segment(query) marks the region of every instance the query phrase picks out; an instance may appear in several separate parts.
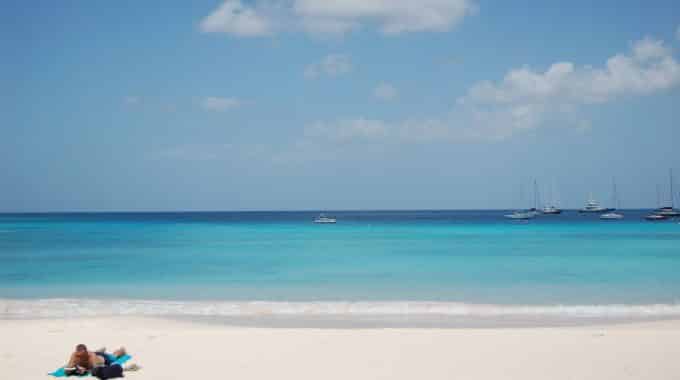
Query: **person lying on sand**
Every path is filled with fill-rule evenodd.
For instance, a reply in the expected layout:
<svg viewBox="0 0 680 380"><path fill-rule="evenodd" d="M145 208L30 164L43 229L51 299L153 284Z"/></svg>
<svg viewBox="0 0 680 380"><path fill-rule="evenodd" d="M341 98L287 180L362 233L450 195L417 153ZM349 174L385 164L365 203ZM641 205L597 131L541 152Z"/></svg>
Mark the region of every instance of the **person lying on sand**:
<svg viewBox="0 0 680 380"><path fill-rule="evenodd" d="M108 366L119 358L127 354L127 353L124 347L121 347L111 353L107 353L105 348L101 348L93 353L97 356L97 363L95 363L95 368L98 364L102 364Z"/></svg>
<svg viewBox="0 0 680 380"><path fill-rule="evenodd" d="M87 347L83 344L78 344L75 349L75 350L71 355L69 360L65 367L65 371L67 375L83 375L89 371L94 367L94 363L98 360L96 355L92 352L88 351Z"/></svg>
<svg viewBox="0 0 680 380"><path fill-rule="evenodd" d="M124 347L119 348L112 353L107 353L105 347L91 353L84 344L78 344L74 353L71 356L69 361L65 368L67 376L72 375L83 375L89 372L94 376L105 379L111 378L115 376L122 377L122 371L135 371L141 368L135 364L128 365L124 368L117 364L113 364L117 359L127 354Z"/></svg>
<svg viewBox="0 0 680 380"><path fill-rule="evenodd" d="M120 364L116 363L111 363L113 364L102 366L98 366L92 369L91 374L101 380L105 380L124 377L124 372L131 371L135 371L141 368L135 364L128 365L123 368Z"/></svg>

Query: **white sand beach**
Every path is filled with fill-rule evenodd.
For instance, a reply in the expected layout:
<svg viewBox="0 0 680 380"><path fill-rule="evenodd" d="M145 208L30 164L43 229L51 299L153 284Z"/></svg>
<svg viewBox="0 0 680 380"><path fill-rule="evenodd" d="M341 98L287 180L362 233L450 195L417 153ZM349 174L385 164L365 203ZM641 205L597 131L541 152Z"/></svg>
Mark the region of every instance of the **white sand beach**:
<svg viewBox="0 0 680 380"><path fill-rule="evenodd" d="M126 375L131 379L159 380L178 379L387 379L391 380L408 379L598 379L680 379L680 321L664 321L592 326L506 328L458 328L436 329L401 328L345 329L232 327L223 325L141 317L112 317L80 319L0 320L0 364L3 379L19 380L48 378L46 373L63 363L76 344L84 343L91 347L125 345L143 370Z"/></svg>

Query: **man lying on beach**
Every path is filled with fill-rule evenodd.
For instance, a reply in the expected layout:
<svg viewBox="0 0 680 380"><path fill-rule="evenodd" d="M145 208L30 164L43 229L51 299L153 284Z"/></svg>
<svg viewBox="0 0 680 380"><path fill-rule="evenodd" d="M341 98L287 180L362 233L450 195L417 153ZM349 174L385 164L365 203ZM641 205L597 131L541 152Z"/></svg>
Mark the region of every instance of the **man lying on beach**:
<svg viewBox="0 0 680 380"><path fill-rule="evenodd" d="M78 344L76 347L75 352L71 354L70 358L68 362L65 367L65 371L68 376L73 375L83 375L93 368L93 365L95 361L95 354L88 351L86 346L83 344Z"/></svg>
<svg viewBox="0 0 680 380"><path fill-rule="evenodd" d="M132 364L124 368L119 364L113 363L119 358L127 354L125 348L121 347L112 353L107 353L104 347L94 352L90 352L84 344L78 344L74 353L71 356L69 361L65 368L65 372L67 376L76 375L84 375L89 372L94 376L103 379L107 379L117 377L123 377L123 371L135 371L141 368L137 364Z"/></svg>

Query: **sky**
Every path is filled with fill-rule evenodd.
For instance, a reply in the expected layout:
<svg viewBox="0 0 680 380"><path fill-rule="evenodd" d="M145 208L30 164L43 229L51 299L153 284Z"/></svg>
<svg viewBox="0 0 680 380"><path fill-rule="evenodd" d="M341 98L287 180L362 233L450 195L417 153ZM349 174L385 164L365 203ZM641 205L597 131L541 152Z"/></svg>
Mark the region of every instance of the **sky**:
<svg viewBox="0 0 680 380"><path fill-rule="evenodd" d="M2 1L0 27L0 212L227 210L449 209L498 209L528 207L532 182L537 181L543 200L554 198L562 207L579 208L591 194L607 206L615 180L622 208L657 207L657 186L661 186L661 199L669 200L669 168L680 181L680 4L676 1L593 1L371 0L326 0L66 1Z"/></svg>

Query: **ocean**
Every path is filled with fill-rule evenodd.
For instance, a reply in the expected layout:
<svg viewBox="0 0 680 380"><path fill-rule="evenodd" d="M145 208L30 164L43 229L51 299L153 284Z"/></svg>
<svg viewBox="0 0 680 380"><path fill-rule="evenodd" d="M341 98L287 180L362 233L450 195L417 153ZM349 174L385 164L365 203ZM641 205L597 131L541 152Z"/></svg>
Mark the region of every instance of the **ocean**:
<svg viewBox="0 0 680 380"><path fill-rule="evenodd" d="M502 218L508 211L441 211L349 211L325 212L338 218L336 225L318 225L311 222L318 212L57 213L39 214L0 214L0 317L105 315L114 314L233 316L262 315L488 315L548 315L593 317L680 316L680 225L678 221L648 222L641 219L649 210L626 210L623 221L600 221L596 215L580 215L573 210L520 223Z"/></svg>

